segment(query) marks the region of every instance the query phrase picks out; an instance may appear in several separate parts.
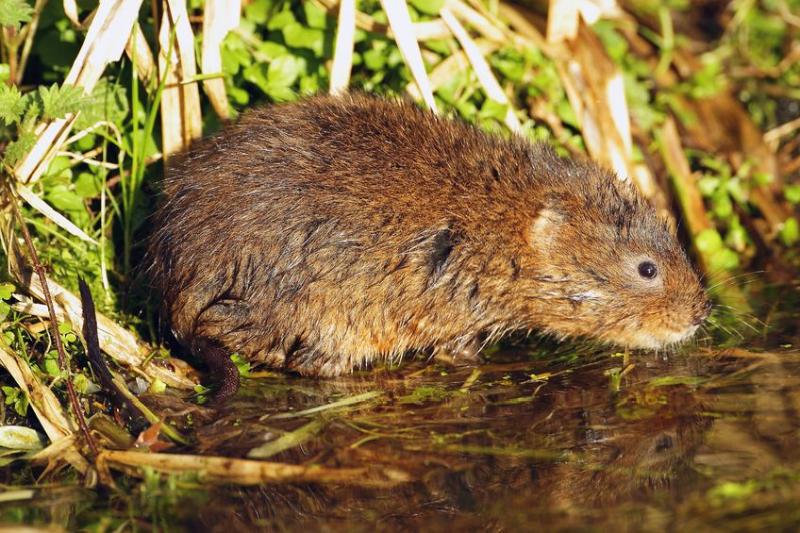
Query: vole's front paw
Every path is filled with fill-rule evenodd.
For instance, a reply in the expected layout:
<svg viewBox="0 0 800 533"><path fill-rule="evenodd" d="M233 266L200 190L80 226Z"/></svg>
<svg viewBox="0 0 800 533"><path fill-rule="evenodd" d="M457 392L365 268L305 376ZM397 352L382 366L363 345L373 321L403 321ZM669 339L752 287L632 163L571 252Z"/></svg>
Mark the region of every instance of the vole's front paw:
<svg viewBox="0 0 800 533"><path fill-rule="evenodd" d="M455 345L449 344L442 345L435 348L432 355L432 359L438 363L450 366L476 366L484 362L479 353L481 346L480 342L476 338L468 343Z"/></svg>

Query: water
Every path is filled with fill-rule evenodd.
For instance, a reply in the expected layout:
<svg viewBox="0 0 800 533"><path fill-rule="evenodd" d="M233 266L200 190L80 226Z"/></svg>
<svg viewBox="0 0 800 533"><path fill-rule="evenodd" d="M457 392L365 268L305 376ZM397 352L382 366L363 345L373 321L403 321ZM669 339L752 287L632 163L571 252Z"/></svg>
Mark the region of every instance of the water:
<svg viewBox="0 0 800 533"><path fill-rule="evenodd" d="M413 480L390 488L366 488L351 484L297 485L211 488L182 477L165 481L152 474L144 482L121 478L118 492L89 491L69 483L40 489L34 499L0 504L0 522L55 524L70 529L89 525L141 529L250 531L257 527L282 530L487 530L491 531L552 530L798 530L800 519L800 348L796 315L774 314L769 336L698 343L677 353L613 355L611 351L546 344L521 343L492 350L484 366L461 368L412 360L393 370L379 369L346 378L326 381L274 375L248 381L220 419L196 424L197 445L188 452L244 457L249 451L303 426L310 431L302 442L268 457L272 461L321 464L338 468L390 469L403 471ZM304 414L303 410L322 406L321 410Z"/></svg>

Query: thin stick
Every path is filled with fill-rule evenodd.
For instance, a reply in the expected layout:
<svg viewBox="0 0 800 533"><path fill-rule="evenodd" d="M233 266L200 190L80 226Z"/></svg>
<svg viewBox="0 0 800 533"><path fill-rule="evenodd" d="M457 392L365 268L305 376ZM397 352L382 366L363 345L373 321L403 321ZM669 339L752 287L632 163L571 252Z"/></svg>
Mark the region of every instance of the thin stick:
<svg viewBox="0 0 800 533"><path fill-rule="evenodd" d="M333 65L331 69L330 94L339 94L345 92L349 84L353 56L354 38L356 23L356 0L341 0L339 10Z"/></svg>
<svg viewBox="0 0 800 533"><path fill-rule="evenodd" d="M408 473L392 468L371 467L355 468L331 468L316 464L300 465L224 457L214 457L180 454L148 453L133 451L104 450L98 458L98 469L102 472L112 468L120 470L132 475L143 476L141 469L150 468L158 472L174 474L190 473L198 476L203 482L216 484L259 485L270 483L331 483L380 488L390 488L413 480Z"/></svg>
<svg viewBox="0 0 800 533"><path fill-rule="evenodd" d="M521 126L511 103L490 68L480 49L470 36L466 30L448 8L444 7L440 10L440 15L460 44L471 64L476 75L489 98L508 107L504 121L510 130L517 133L521 132Z"/></svg>
<svg viewBox="0 0 800 533"><path fill-rule="evenodd" d="M764 141L767 143L774 143L778 141L783 137L793 133L798 129L800 129L800 117L784 123L766 132L763 136Z"/></svg>
<svg viewBox="0 0 800 533"><path fill-rule="evenodd" d="M429 109L438 114L438 110L434 98L431 86L409 14L408 7L405 0L381 0L381 4L388 19L391 28L394 33L397 45L418 86L424 100Z"/></svg>
<svg viewBox="0 0 800 533"><path fill-rule="evenodd" d="M36 33L42 11L47 3L47 0L36 0L32 17L28 24L27 31L18 65L15 82L19 86L22 81L32 46L34 37Z"/></svg>
<svg viewBox="0 0 800 533"><path fill-rule="evenodd" d="M98 450L84 418L77 396L67 363L67 359L58 328L58 322L54 304L49 289L44 267L41 265L26 224L19 210L16 197L10 185L6 183L9 200L12 210L20 225L24 240L31 256L32 265L38 276L41 284L50 319L53 340L58 354L58 360L61 371L65 373L67 390L71 406L79 427L93 456L97 456Z"/></svg>

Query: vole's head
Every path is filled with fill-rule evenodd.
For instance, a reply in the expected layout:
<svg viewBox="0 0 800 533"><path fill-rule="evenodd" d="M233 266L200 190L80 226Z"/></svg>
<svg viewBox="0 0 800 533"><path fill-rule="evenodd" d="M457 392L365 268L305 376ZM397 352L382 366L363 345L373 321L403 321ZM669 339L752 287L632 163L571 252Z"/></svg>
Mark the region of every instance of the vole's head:
<svg viewBox="0 0 800 533"><path fill-rule="evenodd" d="M578 335L591 337L626 347L655 349L678 343L691 337L708 316L711 306L697 275L673 232L631 185L594 166L562 161L556 164L553 182L527 230L526 240L536 262L534 273L544 299L541 306L547 329L558 335Z"/></svg>

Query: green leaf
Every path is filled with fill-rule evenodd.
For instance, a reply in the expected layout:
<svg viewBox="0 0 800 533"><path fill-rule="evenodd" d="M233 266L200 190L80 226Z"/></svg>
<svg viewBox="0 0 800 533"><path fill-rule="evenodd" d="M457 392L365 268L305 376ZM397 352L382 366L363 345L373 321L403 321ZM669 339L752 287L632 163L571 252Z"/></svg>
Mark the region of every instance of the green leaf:
<svg viewBox="0 0 800 533"><path fill-rule="evenodd" d="M560 99L556 105L556 112L558 116L564 123L577 129L578 127L578 119L572 106L567 99Z"/></svg>
<svg viewBox="0 0 800 533"><path fill-rule="evenodd" d="M716 251L724 247L722 239L719 233L714 229L706 229L698 234L695 238L695 244L700 251L707 253Z"/></svg>
<svg viewBox="0 0 800 533"><path fill-rule="evenodd" d="M431 39L426 41L425 45L427 49L440 55L446 57L451 55L456 48L456 45L454 39Z"/></svg>
<svg viewBox="0 0 800 533"><path fill-rule="evenodd" d="M236 104L244 106L249 103L250 96L248 92L242 88L236 87L226 87L227 93L231 101Z"/></svg>
<svg viewBox="0 0 800 533"><path fill-rule="evenodd" d="M22 392L18 387L2 386L2 390L5 397L5 405L13 405L16 413L20 416L26 416L29 401L27 395Z"/></svg>
<svg viewBox="0 0 800 533"><path fill-rule="evenodd" d="M244 10L245 18L250 21L256 24L261 25L265 24L274 5L273 0L256 0L245 6Z"/></svg>
<svg viewBox="0 0 800 533"><path fill-rule="evenodd" d="M158 144L155 138L154 132L147 132L140 128L136 133L137 143L139 147L144 146L144 157L148 158L158 153L159 149ZM133 146L134 132L128 132L124 138L125 145L129 147Z"/></svg>
<svg viewBox="0 0 800 533"><path fill-rule="evenodd" d="M444 4L444 0L411 0L410 3L415 8L421 13L429 15L438 15Z"/></svg>
<svg viewBox="0 0 800 533"><path fill-rule="evenodd" d="M0 286L0 300L7 300L11 298L16 288L13 284L9 283L2 283Z"/></svg>
<svg viewBox="0 0 800 533"><path fill-rule="evenodd" d="M92 173L86 172L80 172L75 182L75 192L82 198L93 198L99 195L101 191L100 179Z"/></svg>
<svg viewBox="0 0 800 533"><path fill-rule="evenodd" d="M385 12L381 9L372 13L372 17L377 23L387 25L388 23L388 17Z"/></svg>
<svg viewBox="0 0 800 533"><path fill-rule="evenodd" d="M720 184L720 179L713 176L706 175L699 180L698 180L697 184L700 191L703 196L706 197L712 196L718 188Z"/></svg>
<svg viewBox="0 0 800 533"><path fill-rule="evenodd" d="M727 181L726 188L731 197L739 203L745 205L748 200L748 192L742 182L742 178L734 177Z"/></svg>
<svg viewBox="0 0 800 533"><path fill-rule="evenodd" d="M710 271L733 270L739 266L739 256L732 249L722 247L709 255Z"/></svg>
<svg viewBox="0 0 800 533"><path fill-rule="evenodd" d="M523 55L519 51L512 49L505 49L490 57L492 66L504 76L512 81L517 82L521 81L527 69L525 64Z"/></svg>
<svg viewBox="0 0 800 533"><path fill-rule="evenodd" d="M369 38L369 34L366 31L359 28L356 28L354 36L354 43L359 43L365 41Z"/></svg>
<svg viewBox="0 0 800 533"><path fill-rule="evenodd" d="M22 95L15 86L9 86L4 83L0 83L0 118L6 125L10 125L19 121L24 113L27 104L27 100L26 96Z"/></svg>
<svg viewBox="0 0 800 533"><path fill-rule="evenodd" d="M87 133L87 134L79 138L74 142L72 152L87 152L97 147L100 143L97 138L97 135L91 133Z"/></svg>
<svg viewBox="0 0 800 533"><path fill-rule="evenodd" d="M54 84L49 87L41 86L38 89L38 96L42 106L42 117L47 120L62 118L68 114L77 112L81 110L84 103L83 88L67 85L59 86L58 84Z"/></svg>
<svg viewBox="0 0 800 533"><path fill-rule="evenodd" d="M607 53L617 62L622 62L626 55L629 47L627 41L619 32L615 26L615 23L609 20L600 20L592 25L592 29L602 42Z"/></svg>
<svg viewBox="0 0 800 533"><path fill-rule="evenodd" d="M363 55L365 66L369 69L375 71L383 70L387 61L387 57L383 51L373 48L366 51Z"/></svg>
<svg viewBox="0 0 800 533"><path fill-rule="evenodd" d="M150 384L148 388L148 393L153 393L160 394L166 392L166 384L156 377Z"/></svg>
<svg viewBox="0 0 800 533"><path fill-rule="evenodd" d="M710 53L701 56L702 67L694 73L687 81L682 83L680 87L684 92L697 99L712 97L723 89L726 85L726 80L722 72L722 67L721 60L715 55Z"/></svg>
<svg viewBox="0 0 800 533"><path fill-rule="evenodd" d="M432 386L419 386L412 391L411 393L398 398L398 402L402 404L423 404L429 402L440 402L446 399L449 395L448 391L442 387Z"/></svg>
<svg viewBox="0 0 800 533"><path fill-rule="evenodd" d="M65 184L70 182L72 178L72 162L67 156L55 156L51 162L46 172L46 177L49 179L55 179L55 182L63 183Z"/></svg>
<svg viewBox="0 0 800 533"><path fill-rule="evenodd" d="M733 212L733 204L726 190L722 189L718 189L712 197L712 205L714 214L720 219L727 219Z"/></svg>
<svg viewBox="0 0 800 533"><path fill-rule="evenodd" d="M306 95L310 95L318 93L320 89L320 79L316 74L311 76L305 76L301 77L300 82L300 93Z"/></svg>
<svg viewBox="0 0 800 533"><path fill-rule="evenodd" d="M465 72L460 72L450 77L450 78L445 82L437 88L436 93L437 96L450 105L454 105L458 99L458 94L465 82Z"/></svg>
<svg viewBox="0 0 800 533"><path fill-rule="evenodd" d="M9 386L2 386L1 389L5 398L6 405L11 405L16 398L21 394L21 390L15 387Z"/></svg>
<svg viewBox="0 0 800 533"><path fill-rule="evenodd" d="M250 370L250 363L240 355L235 353L230 356L230 358L237 368L239 375L245 377L249 376Z"/></svg>
<svg viewBox="0 0 800 533"><path fill-rule="evenodd" d="M268 64L260 63L249 66L243 73L245 79L256 85L266 94L276 101L293 101L297 96L292 87L300 75L305 69L305 61L299 57L287 55L276 59Z"/></svg>
<svg viewBox="0 0 800 533"><path fill-rule="evenodd" d="M305 67L305 62L300 58L293 56L283 56L276 59L269 64L266 75L267 84L271 87L277 87L286 88L293 85Z"/></svg>
<svg viewBox="0 0 800 533"><path fill-rule="evenodd" d="M286 87L279 87L269 87L267 93L274 101L279 102L286 102L293 101L297 99L297 93L290 88Z"/></svg>
<svg viewBox="0 0 800 533"><path fill-rule="evenodd" d="M243 72L243 76L245 80L257 86L265 93L268 91L267 73L268 65L263 63L257 63L247 67Z"/></svg>
<svg viewBox="0 0 800 533"><path fill-rule="evenodd" d="M272 61L281 56L291 55L288 48L282 44L271 41L261 43L258 47L258 52L263 55L265 59Z"/></svg>
<svg viewBox="0 0 800 533"><path fill-rule="evenodd" d="M88 394L94 388L92 382L82 373L78 372L78 373L73 374L73 382L76 389L80 394Z"/></svg>
<svg viewBox="0 0 800 533"><path fill-rule="evenodd" d="M245 68L253 63L253 58L243 40L238 34L231 32L226 37L221 47L222 69L223 73L229 76L233 76L239 72L240 68Z"/></svg>
<svg viewBox="0 0 800 533"><path fill-rule="evenodd" d="M781 239L786 246L791 246L797 243L800 238L800 227L796 218L790 216L784 223L781 228L779 233Z"/></svg>
<svg viewBox="0 0 800 533"><path fill-rule="evenodd" d="M44 360L44 369L47 374L53 377L58 377L62 374L59 366L57 353L54 351L50 351L45 355Z"/></svg>
<svg viewBox="0 0 800 533"><path fill-rule="evenodd" d="M746 230L740 221L738 217L732 217L728 232L725 238L725 242L729 247L738 252L742 252L746 249L748 242L748 235Z"/></svg>
<svg viewBox="0 0 800 533"><path fill-rule="evenodd" d="M304 2L303 5L306 20L309 27L319 29L326 29L328 26L328 20L327 13L316 4L313 2Z"/></svg>
<svg viewBox="0 0 800 533"><path fill-rule="evenodd" d="M267 24L267 29L272 31L276 30L280 30L289 24L296 22L295 18L292 12L287 10L281 12L270 18Z"/></svg>
<svg viewBox="0 0 800 533"><path fill-rule="evenodd" d="M458 112L465 120L469 121L473 121L478 113L478 110L475 105L471 102L467 100L463 100L456 104L456 108Z"/></svg>
<svg viewBox="0 0 800 533"><path fill-rule="evenodd" d="M106 121L118 124L122 123L128 114L129 106L125 88L117 84L111 84L102 79L95 87L90 95L84 96L80 95L80 113L76 121L76 129L81 130L89 127L101 121Z"/></svg>
<svg viewBox="0 0 800 533"><path fill-rule="evenodd" d="M79 49L76 32L66 18L57 21L55 25L37 32L34 42L34 53L46 68L44 72L52 72L56 68L56 72L65 71L73 62ZM51 75L43 81L55 81L55 76Z"/></svg>
<svg viewBox="0 0 800 533"><path fill-rule="evenodd" d="M316 56L321 56L323 51L325 34L322 30L311 28L307 28L296 22L293 22L283 27L282 31L285 42L291 47L309 49L313 51Z"/></svg>
<svg viewBox="0 0 800 533"><path fill-rule="evenodd" d="M634 74L630 72L623 72L623 78L626 98L628 99L631 110L631 114L639 126L646 131L650 131L656 126L662 123L667 116L652 104L649 85Z"/></svg>
<svg viewBox="0 0 800 533"><path fill-rule="evenodd" d="M500 122L503 122L509 109L507 104L500 103L488 98L481 108L479 116L484 119L487 118L492 118Z"/></svg>
<svg viewBox="0 0 800 533"><path fill-rule="evenodd" d="M754 494L759 488L758 483L754 480L749 480L742 482L738 482L730 481L724 482L709 490L708 494L713 500L723 502L727 500L745 499Z"/></svg>
<svg viewBox="0 0 800 533"><path fill-rule="evenodd" d="M0 26L10 26L15 28L19 28L20 23L27 22L31 20L33 9L25 0L2 0L0 3Z"/></svg>
<svg viewBox="0 0 800 533"><path fill-rule="evenodd" d="M800 203L800 184L790 184L785 187L784 194L787 201L793 204L797 204Z"/></svg>
<svg viewBox="0 0 800 533"><path fill-rule="evenodd" d="M7 145L4 156L4 160L9 166L13 166L25 156L33 147L36 141L36 135L32 132L21 132L18 137L17 140Z"/></svg>
<svg viewBox="0 0 800 533"><path fill-rule="evenodd" d="M765 172L758 171L753 174L753 178L756 184L760 186L764 186L768 185L774 181L774 177L772 174Z"/></svg>

